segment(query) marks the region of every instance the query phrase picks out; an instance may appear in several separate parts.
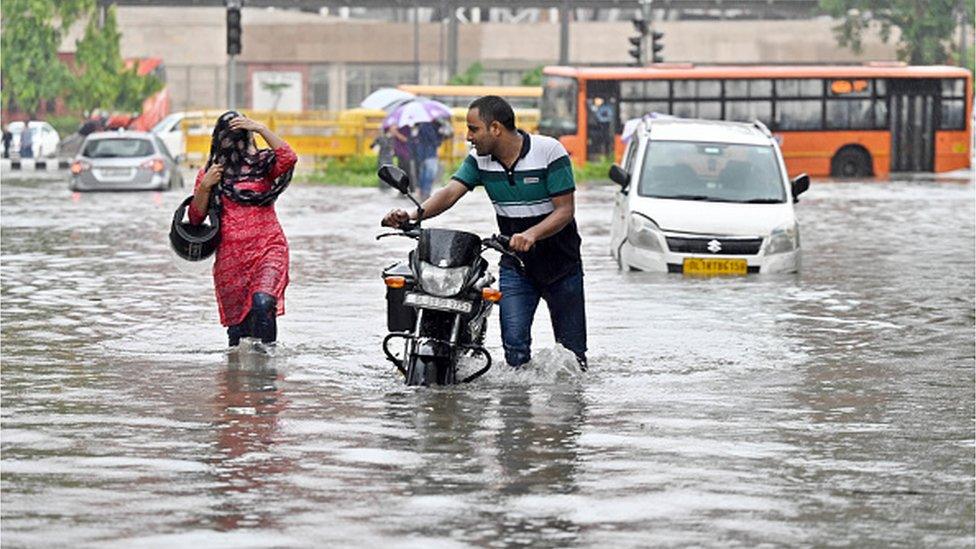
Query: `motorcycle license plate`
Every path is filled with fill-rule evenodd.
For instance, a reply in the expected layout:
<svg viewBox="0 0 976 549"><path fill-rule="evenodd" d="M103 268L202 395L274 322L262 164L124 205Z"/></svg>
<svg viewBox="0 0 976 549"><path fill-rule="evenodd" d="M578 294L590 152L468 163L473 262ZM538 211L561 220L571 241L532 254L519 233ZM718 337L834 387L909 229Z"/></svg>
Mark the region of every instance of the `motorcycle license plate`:
<svg viewBox="0 0 976 549"><path fill-rule="evenodd" d="M456 299L439 297L416 293L408 293L404 298L404 304L411 306L463 313L470 313L472 309L472 303L468 301L464 301Z"/></svg>

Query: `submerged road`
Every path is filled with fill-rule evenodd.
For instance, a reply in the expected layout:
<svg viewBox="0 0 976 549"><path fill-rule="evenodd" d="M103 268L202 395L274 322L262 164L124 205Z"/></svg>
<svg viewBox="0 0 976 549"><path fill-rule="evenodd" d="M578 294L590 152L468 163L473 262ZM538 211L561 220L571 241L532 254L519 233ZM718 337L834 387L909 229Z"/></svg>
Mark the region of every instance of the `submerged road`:
<svg viewBox="0 0 976 549"><path fill-rule="evenodd" d="M798 205L805 262L800 275L710 279L618 271L607 253L613 186L587 186L578 192L578 219L584 241L591 372L575 374L553 342L544 307L537 317L534 364L524 373L495 368L475 384L449 389L405 388L379 349L386 328L381 268L405 255L411 242L395 239L375 242L380 216L403 199L372 189L293 186L277 206L292 249L291 279L277 356L226 351L209 275L178 266L165 239L170 216L184 192L71 195L62 176L28 179L5 176L0 194L2 333L0 501L4 546L238 546L593 547L811 545L972 547L974 526L974 187L971 180L815 183ZM475 193L433 224L492 234L494 215L483 193ZM500 363L497 311L490 321L488 347Z"/></svg>

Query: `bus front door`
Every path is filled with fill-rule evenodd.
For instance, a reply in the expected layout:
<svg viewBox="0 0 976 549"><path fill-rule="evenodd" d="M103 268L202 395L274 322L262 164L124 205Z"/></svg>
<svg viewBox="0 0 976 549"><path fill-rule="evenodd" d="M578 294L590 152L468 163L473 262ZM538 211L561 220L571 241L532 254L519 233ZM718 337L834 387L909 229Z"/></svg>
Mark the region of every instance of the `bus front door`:
<svg viewBox="0 0 976 549"><path fill-rule="evenodd" d="M619 83L615 81L598 81L586 82L587 130L587 161L600 160L607 157L613 157L615 150L615 136L619 131Z"/></svg>
<svg viewBox="0 0 976 549"><path fill-rule="evenodd" d="M937 102L940 91L938 80L927 80L911 79L895 80L888 80L888 91L890 99L889 110L891 145L890 168L892 172L911 172L934 171L934 155L936 114L938 110Z"/></svg>

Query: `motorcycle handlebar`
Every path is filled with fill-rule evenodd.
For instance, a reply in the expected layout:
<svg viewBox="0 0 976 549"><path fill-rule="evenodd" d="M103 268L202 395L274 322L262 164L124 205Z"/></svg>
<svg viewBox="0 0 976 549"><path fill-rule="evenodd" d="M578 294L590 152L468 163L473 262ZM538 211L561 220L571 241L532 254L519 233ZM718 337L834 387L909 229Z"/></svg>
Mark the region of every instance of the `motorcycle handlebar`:
<svg viewBox="0 0 976 549"><path fill-rule="evenodd" d="M510 240L509 236L496 234L489 238L483 239L483 243L485 247L495 250L504 255L506 255L512 258L524 269L525 267L524 263L520 257L513 251L509 248Z"/></svg>

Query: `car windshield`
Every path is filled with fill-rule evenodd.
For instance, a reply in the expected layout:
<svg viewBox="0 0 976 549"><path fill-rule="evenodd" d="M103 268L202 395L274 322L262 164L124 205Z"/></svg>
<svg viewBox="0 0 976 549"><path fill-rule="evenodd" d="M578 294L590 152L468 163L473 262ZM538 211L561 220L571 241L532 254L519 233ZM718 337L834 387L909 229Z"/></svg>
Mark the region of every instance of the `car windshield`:
<svg viewBox="0 0 976 549"><path fill-rule="evenodd" d="M774 148L770 146L734 144L667 141L651 141L647 148L638 189L639 194L646 197L709 201L749 203L782 203L787 201L781 173Z"/></svg>
<svg viewBox="0 0 976 549"><path fill-rule="evenodd" d="M148 140L133 138L113 138L109 139L101 139L89 141L86 145L82 154L86 157L91 158L109 158L142 157L152 155L154 151L152 145Z"/></svg>

